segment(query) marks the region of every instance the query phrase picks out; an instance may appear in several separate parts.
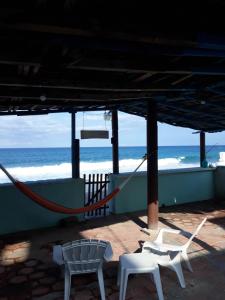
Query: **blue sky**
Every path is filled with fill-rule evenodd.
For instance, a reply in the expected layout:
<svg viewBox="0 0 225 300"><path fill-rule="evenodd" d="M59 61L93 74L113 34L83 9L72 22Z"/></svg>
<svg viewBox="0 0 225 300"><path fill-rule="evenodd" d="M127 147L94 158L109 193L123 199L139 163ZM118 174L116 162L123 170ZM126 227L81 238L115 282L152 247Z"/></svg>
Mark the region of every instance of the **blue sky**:
<svg viewBox="0 0 225 300"><path fill-rule="evenodd" d="M67 113L61 114L53 114L38 116L17 117L17 116L0 117L0 148L17 147L68 147L71 143L71 116ZM146 123L145 119L127 114L123 113L119 113L119 142L120 146L142 146L146 144ZM159 123L159 145L199 145L199 134L191 134L194 130L185 128L177 127ZM76 125L77 129L77 138L79 138L81 129L106 129L111 130L111 122L105 122L103 116L104 112L86 112L84 113L78 113ZM216 144L221 145L225 145L225 132L220 133L206 134L206 143L210 145ZM111 146L110 140L81 140L81 146L85 147L90 146Z"/></svg>

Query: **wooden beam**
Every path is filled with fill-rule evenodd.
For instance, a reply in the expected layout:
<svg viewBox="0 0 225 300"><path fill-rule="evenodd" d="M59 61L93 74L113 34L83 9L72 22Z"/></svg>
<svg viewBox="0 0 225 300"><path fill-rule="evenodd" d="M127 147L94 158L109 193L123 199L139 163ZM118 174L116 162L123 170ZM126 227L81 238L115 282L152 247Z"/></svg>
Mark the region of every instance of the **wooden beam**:
<svg viewBox="0 0 225 300"><path fill-rule="evenodd" d="M105 92L94 91L90 92L86 91L79 92L81 91L67 90L60 90L54 91L53 88L45 88L44 92L46 96L46 101L50 100L53 101L58 101L62 100L69 101L81 101L85 100L96 101L104 101L107 99L115 100L126 99L143 99L147 97L151 97L152 93L150 92L126 92L126 94L119 92ZM42 91L40 91L40 87L32 88L27 87L23 88L1 86L0 91L0 102L1 98L14 101L21 99L26 100L30 100L31 99L40 101L40 96Z"/></svg>
<svg viewBox="0 0 225 300"><path fill-rule="evenodd" d="M61 81L50 84L30 83L19 83L15 81L13 82L4 82L0 81L0 86L9 87L27 88L52 89L58 90L59 89L75 90L90 91L95 91L116 92L193 92L197 90L190 87L184 88L171 88L167 87L163 88L145 88L125 87L117 88L116 86L106 87L100 86L103 85L99 83L98 82L99 86L93 87L93 83L91 87L87 84L88 85L80 85L75 82L73 86L72 83L65 83L65 85L62 85Z"/></svg>
<svg viewBox="0 0 225 300"><path fill-rule="evenodd" d="M189 65L190 66L184 65L178 65L167 67L169 66L152 65L148 65L146 61L145 66L141 65L142 64L138 65L138 61L132 64L126 64L125 60L123 67L120 62L118 66L116 61L113 62L113 68L112 63L106 62L102 65L101 61L95 61L96 66L92 65L94 63L90 63L89 65L80 64L78 65L74 65L69 69L84 70L88 71L111 72L117 72L139 74L143 74L138 78L133 82L138 82L143 80L155 74L181 75L185 75L189 76L193 75L206 76L225 76L225 67L197 67Z"/></svg>
<svg viewBox="0 0 225 300"><path fill-rule="evenodd" d="M174 105L168 104L167 101L163 102L158 101L159 107L160 105L171 110L175 113L175 115L179 116L179 114L181 114L180 117L188 120L193 121L193 117L190 116L194 115L197 119L197 121L201 120L203 125L209 123L207 122L211 118L215 124L215 112L211 111L210 109L208 110L206 105L204 111L199 108L200 107L196 105L195 107L190 108L190 106L189 105L187 109L184 105L183 108L180 104L178 105L175 100ZM183 113L187 113L191 115L188 116L184 115ZM208 112L205 112L206 109Z"/></svg>
<svg viewBox="0 0 225 300"><path fill-rule="evenodd" d="M91 39L95 39L95 43L92 43L92 47L97 46L115 46L125 49L129 48L130 51L134 45L138 48L142 49L145 45L148 51L149 50L147 46L166 46L167 51L164 50L166 55L174 55L170 48L175 49L176 56L211 56L220 57L219 54L224 52L224 42L217 42L217 44L213 44L213 40L206 42L200 42L196 40L184 39L179 36L171 35L170 36L161 34L154 35L150 32L144 36L140 34L135 34L124 32L120 32L101 30L95 31L87 30L79 28L41 24L29 23L20 23L18 22L15 24L0 23L0 29L8 32L17 33L29 32L33 35L43 33L41 34L63 37L68 37L71 39L77 37L82 43L82 38Z"/></svg>
<svg viewBox="0 0 225 300"><path fill-rule="evenodd" d="M155 74L157 73L146 72L148 73L144 73L146 74L140 76L134 80L132 81L136 83L139 82L143 81L148 78L149 78Z"/></svg>
<svg viewBox="0 0 225 300"><path fill-rule="evenodd" d="M155 102L149 101L147 104L147 158L148 156L147 165L147 221L149 229L158 229L158 140L157 117L157 107Z"/></svg>
<svg viewBox="0 0 225 300"><path fill-rule="evenodd" d="M29 66L36 67L40 68L41 66L41 64L39 62L29 61L30 60L26 61L18 61L14 59L12 59L10 60L9 56L7 60L7 57L5 60L0 58L0 64L7 65L18 65Z"/></svg>
<svg viewBox="0 0 225 300"><path fill-rule="evenodd" d="M83 110L92 108L92 110L105 110L109 107L114 108L121 106L128 106L140 101L137 99L121 99L115 100L113 99L97 101L96 99L88 99L78 100L74 99L70 101L63 101L57 100L59 101L49 100L42 103L39 99L39 101L32 99L26 100L22 100L12 101L9 99L5 99L4 101L0 100L0 106L2 109L9 110L10 107L12 111L13 109L21 110L28 110L32 111L37 110L54 110L62 109L72 111L73 109L78 110Z"/></svg>
<svg viewBox="0 0 225 300"><path fill-rule="evenodd" d="M215 108L220 110L221 115L225 115L225 103L223 100L225 99L219 99L215 101L213 100L217 97L210 97L210 99L206 98L203 94L203 98L204 98L208 99L206 100L204 105L205 105L209 108L208 111L210 112L212 111L211 108ZM184 95L184 97L174 98L167 98L167 103L171 102L175 104L173 105L185 105L186 102L195 101L196 97L197 96L190 96ZM206 90L208 90L207 88ZM199 95L198 97L200 97ZM225 94L224 95L225 97Z"/></svg>
<svg viewBox="0 0 225 300"><path fill-rule="evenodd" d="M194 74L189 74L185 76L183 76L175 81L174 81L170 84L173 86L178 84L192 77L193 75Z"/></svg>
<svg viewBox="0 0 225 300"><path fill-rule="evenodd" d="M136 74L141 74L138 78L133 81L138 82L143 80L155 74L166 74L188 76L188 75L211 76L225 76L225 68L217 65L217 64L209 66L198 66L198 62L188 63L190 64L184 63L174 64L169 61L168 60L164 66L160 61L160 57L156 56L152 57L146 56L141 57L134 55L128 58L118 59L114 53L114 57L108 56L107 53L96 55L91 58L85 59L81 59L75 64L68 64L64 63L64 69L71 70L95 71L102 72L116 72ZM22 57L15 57L15 55L10 54L6 54L2 55L0 50L0 65L31 66L38 69L42 68L44 69L47 67L41 62L41 58L37 59L25 59ZM62 71L61 70L62 66L60 65L58 72ZM106 55L104 59L100 56Z"/></svg>
<svg viewBox="0 0 225 300"><path fill-rule="evenodd" d="M168 33L163 35L163 34L158 33L157 36L150 33L144 36L143 35L123 32L107 31L105 29L101 31L100 30L96 31L87 30L78 28L61 26L40 24L30 23L20 23L18 22L15 24L0 23L0 28L3 30L14 31L18 32L20 31L36 33L43 33L57 35L68 36L75 37L75 36L79 37L94 38L98 39L99 38L104 39L109 42L112 40L138 43L144 44L172 46L176 45L178 47L195 47L198 45L196 41L179 38L172 36L173 35L168 36Z"/></svg>

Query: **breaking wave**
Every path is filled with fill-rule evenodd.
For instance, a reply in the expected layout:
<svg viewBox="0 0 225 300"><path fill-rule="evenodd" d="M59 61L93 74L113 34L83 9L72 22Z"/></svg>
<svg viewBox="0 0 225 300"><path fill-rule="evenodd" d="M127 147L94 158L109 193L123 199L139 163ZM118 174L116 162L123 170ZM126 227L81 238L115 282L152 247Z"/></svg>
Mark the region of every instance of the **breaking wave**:
<svg viewBox="0 0 225 300"><path fill-rule="evenodd" d="M61 163L61 164L26 167L12 167L7 169L10 173L18 179L22 181L34 181L50 179L71 178L71 163ZM81 162L80 166L81 172L81 177L83 174L100 173L108 173L112 172L112 161L104 161L102 162ZM164 158L158 160L159 169L172 169L192 167L198 167L200 164L189 164L181 162L186 158L185 157L181 157L179 158ZM119 161L120 173L127 172L131 172L141 163L141 159L124 159ZM9 182L8 178L6 177L4 173L0 171L0 184L3 183ZM146 161L138 171L146 171L147 166Z"/></svg>

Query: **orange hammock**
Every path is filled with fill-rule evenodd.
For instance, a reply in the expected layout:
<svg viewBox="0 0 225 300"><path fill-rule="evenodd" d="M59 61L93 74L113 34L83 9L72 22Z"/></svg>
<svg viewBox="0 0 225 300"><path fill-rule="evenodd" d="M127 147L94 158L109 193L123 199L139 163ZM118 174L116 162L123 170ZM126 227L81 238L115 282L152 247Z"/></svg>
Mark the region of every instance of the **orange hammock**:
<svg viewBox="0 0 225 300"><path fill-rule="evenodd" d="M68 208L59 204L53 202L39 195L31 190L28 186L21 182L17 180L0 164L0 167L10 180L22 193L41 206L51 211L59 213L68 214L77 214L84 213L89 211L94 210L103 206L108 202L114 198L122 189L134 175L136 172L144 162L146 160L146 156L144 156L142 161L140 164L128 178L124 180L124 181L120 186L116 188L108 195L103 199L91 205L85 207L75 208Z"/></svg>

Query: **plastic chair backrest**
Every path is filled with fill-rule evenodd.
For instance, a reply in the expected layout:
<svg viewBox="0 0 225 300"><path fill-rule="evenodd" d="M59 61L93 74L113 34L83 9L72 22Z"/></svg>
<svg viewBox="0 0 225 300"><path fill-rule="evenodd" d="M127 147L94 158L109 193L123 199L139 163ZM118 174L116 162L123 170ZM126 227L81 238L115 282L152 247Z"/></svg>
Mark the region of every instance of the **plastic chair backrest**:
<svg viewBox="0 0 225 300"><path fill-rule="evenodd" d="M191 243L194 238L199 232L205 222L206 222L207 218L207 217L203 219L203 220L198 226L195 231L191 236L188 241L185 245L186 248L190 246Z"/></svg>
<svg viewBox="0 0 225 300"><path fill-rule="evenodd" d="M105 251L109 243L105 241L98 240L92 239L83 239L81 240L74 241L64 244L62 247L63 257L65 262L68 266L71 272L80 273L95 272L103 261Z"/></svg>

